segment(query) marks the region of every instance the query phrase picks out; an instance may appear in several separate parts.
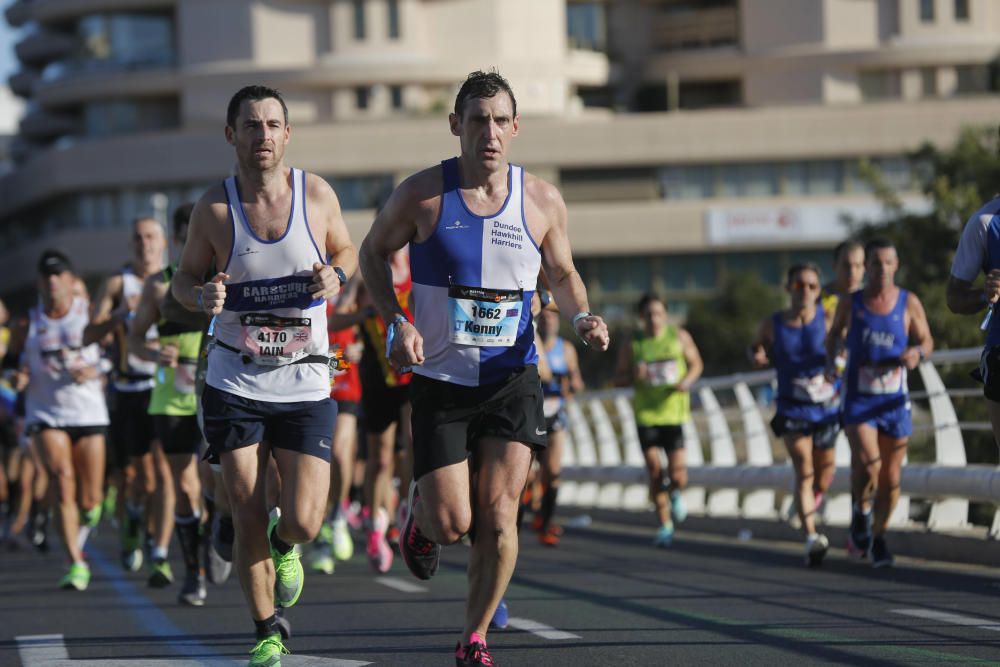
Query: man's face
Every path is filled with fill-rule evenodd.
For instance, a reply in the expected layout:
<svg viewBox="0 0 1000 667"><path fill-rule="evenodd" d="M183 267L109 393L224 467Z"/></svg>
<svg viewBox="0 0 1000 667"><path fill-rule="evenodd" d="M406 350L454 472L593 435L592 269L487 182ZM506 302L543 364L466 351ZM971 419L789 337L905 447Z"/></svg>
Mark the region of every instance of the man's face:
<svg viewBox="0 0 1000 667"><path fill-rule="evenodd" d="M272 97L259 100L247 100L242 102L234 127L226 127L226 138L235 148L240 167L249 171L263 172L275 169L281 164L286 146L290 137L290 126L286 125L284 113L280 102Z"/></svg>
<svg viewBox="0 0 1000 667"><path fill-rule="evenodd" d="M67 270L59 273L39 273L39 289L48 303L57 301L64 302L72 299L75 280L73 272Z"/></svg>
<svg viewBox="0 0 1000 667"><path fill-rule="evenodd" d="M876 285L887 286L894 284L894 275L898 268L898 257L895 248L882 248L874 250L866 262L866 269L869 282Z"/></svg>
<svg viewBox="0 0 1000 667"><path fill-rule="evenodd" d="M850 291L854 291L861 287L861 284L864 277L865 267L865 261L864 250L859 247L854 247L842 253L838 259L835 269L838 281L849 286Z"/></svg>
<svg viewBox="0 0 1000 667"><path fill-rule="evenodd" d="M142 219L135 223L130 243L133 257L139 263L152 266L161 263L166 242L162 226L154 219Z"/></svg>
<svg viewBox="0 0 1000 667"><path fill-rule="evenodd" d="M811 302L815 303L820 291L820 284L819 277L816 272L808 269L803 269L795 274L792 278L787 287L789 293L791 297L792 308L795 310L801 309Z"/></svg>
<svg viewBox="0 0 1000 667"><path fill-rule="evenodd" d="M656 334L662 330L667 324L667 313L666 306L658 300L653 300L645 306L640 315L645 331L649 334Z"/></svg>
<svg viewBox="0 0 1000 667"><path fill-rule="evenodd" d="M492 171L506 167L506 155L510 141L518 132L518 120L513 113L513 105L510 97L505 91L501 91L491 98L473 98L465 100L461 116L452 113L449 118L452 133L460 138L462 157L474 164L480 164Z"/></svg>

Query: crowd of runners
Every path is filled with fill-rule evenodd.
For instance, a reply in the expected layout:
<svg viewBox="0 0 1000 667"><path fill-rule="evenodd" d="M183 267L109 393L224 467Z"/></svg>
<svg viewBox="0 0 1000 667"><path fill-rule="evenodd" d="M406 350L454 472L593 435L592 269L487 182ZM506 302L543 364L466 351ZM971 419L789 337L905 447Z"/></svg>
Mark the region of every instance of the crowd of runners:
<svg viewBox="0 0 1000 667"><path fill-rule="evenodd" d="M457 665L492 665L486 632L507 626L506 589L515 567L522 524L542 545L557 547L562 532L555 519L570 400L584 389L577 352L599 354L611 345L607 325L591 311L569 247L566 208L557 188L506 159L519 125L515 96L500 74L475 72L462 84L448 121L461 153L408 177L383 204L364 241L355 246L327 181L283 163L292 128L280 92L251 85L234 94L226 111L225 135L237 158L234 173L174 213L169 233L153 218L138 218L131 225L131 254L120 270L104 279L91 299L67 252L46 250L37 263L38 301L26 315L12 317L0 307L0 353L3 357L0 505L4 549L65 549L60 587L85 592L92 576L86 558L88 536L103 522L118 529L121 568L145 577L150 587L176 587L179 604L205 606L209 587L237 574L255 631L250 666L278 666L290 630L282 611L297 604L308 576L330 575L362 545L373 572L388 572L397 553L414 577L433 578L442 547L464 541L470 546L468 600L455 655ZM777 371L776 412L770 426L786 447L795 472L794 497L809 566L820 565L830 545L815 516L834 475L833 443L843 429L852 451L849 550L878 568L893 565L885 530L895 505L911 426L907 376L934 348L921 300L894 283L900 260L891 242L838 245L828 285L815 264L797 263L786 272L789 306L764 319L748 348L752 362ZM620 341L615 384L634 387L634 414L656 516L653 545L669 548L686 513L683 491L687 484L684 426L691 418L690 390L703 373L702 357L689 331L669 322L667 300L649 293L637 302L638 325L630 339ZM959 312L977 312L1000 296L1000 269L989 274L986 295L971 286L990 249L978 227L965 235L949 289L949 304ZM174 575L169 549L178 549L185 572ZM995 359L983 355L988 397ZM575 339L560 338L560 318Z"/></svg>

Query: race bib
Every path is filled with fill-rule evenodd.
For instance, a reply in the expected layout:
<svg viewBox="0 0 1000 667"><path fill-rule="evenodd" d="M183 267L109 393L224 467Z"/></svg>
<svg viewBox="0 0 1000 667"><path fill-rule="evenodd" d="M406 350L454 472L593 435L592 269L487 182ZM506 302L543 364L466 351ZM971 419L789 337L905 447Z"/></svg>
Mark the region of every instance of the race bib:
<svg viewBox="0 0 1000 667"><path fill-rule="evenodd" d="M559 412L563 405L563 398L558 396L550 396L543 399L543 413L546 418L551 418L556 416Z"/></svg>
<svg viewBox="0 0 1000 667"><path fill-rule="evenodd" d="M679 365L678 361L674 359L665 360L646 362L646 382L652 386L674 386L678 384L681 379L679 371Z"/></svg>
<svg viewBox="0 0 1000 667"><path fill-rule="evenodd" d="M830 402L836 396L836 391L833 385L827 381L823 374L819 374L811 377L804 377L794 378L792 382L793 394L793 398L798 401L817 404L822 404Z"/></svg>
<svg viewBox="0 0 1000 667"><path fill-rule="evenodd" d="M513 345L516 339L523 306L523 290L500 290L452 285L449 289L450 342L459 344L483 347L508 347Z"/></svg>
<svg viewBox="0 0 1000 667"><path fill-rule="evenodd" d="M877 395L897 394L901 392L906 378L904 368L899 366L884 367L865 365L858 368L858 390L860 394Z"/></svg>
<svg viewBox="0 0 1000 667"><path fill-rule="evenodd" d="M197 359L180 358L174 372L174 388L176 392L182 395L189 395L195 393L197 368Z"/></svg>
<svg viewBox="0 0 1000 667"><path fill-rule="evenodd" d="M261 313L248 313L240 317L243 330L243 348L256 364L271 366L280 366L289 364L307 355L306 349L311 339L311 318L290 318Z"/></svg>

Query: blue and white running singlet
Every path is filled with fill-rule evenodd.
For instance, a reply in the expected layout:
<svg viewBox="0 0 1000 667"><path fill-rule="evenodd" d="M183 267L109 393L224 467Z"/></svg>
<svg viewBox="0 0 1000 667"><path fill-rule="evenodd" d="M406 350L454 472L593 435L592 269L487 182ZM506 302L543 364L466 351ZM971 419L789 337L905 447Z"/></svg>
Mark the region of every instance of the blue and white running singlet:
<svg viewBox="0 0 1000 667"><path fill-rule="evenodd" d="M851 294L851 321L847 337L848 363L846 373L846 392L844 402L844 424L851 424L869 421L891 410L909 407L907 368L898 360L908 345L908 335L905 326L905 315L908 293L905 289L899 289L897 302L888 314L882 315L874 313L864 305L863 290Z"/></svg>
<svg viewBox="0 0 1000 667"><path fill-rule="evenodd" d="M836 418L839 410L839 398L837 385L831 384L824 376L826 361L825 340L826 336L825 315L823 309L818 307L812 320L800 327L792 327L785 324L783 312L778 311L772 317L774 340L771 350L772 363L776 371L778 384L777 413L787 418L815 423L821 423Z"/></svg>
<svg viewBox="0 0 1000 667"><path fill-rule="evenodd" d="M424 340L425 363L412 369L414 373L434 379L467 386L489 385L503 381L514 372L537 362L530 306L541 264L540 251L525 222L523 200L523 168L509 164L507 199L498 213L486 216L475 215L467 207L461 195L457 157L442 162L443 192L439 220L432 237L421 243L413 242L410 246L414 323Z"/></svg>

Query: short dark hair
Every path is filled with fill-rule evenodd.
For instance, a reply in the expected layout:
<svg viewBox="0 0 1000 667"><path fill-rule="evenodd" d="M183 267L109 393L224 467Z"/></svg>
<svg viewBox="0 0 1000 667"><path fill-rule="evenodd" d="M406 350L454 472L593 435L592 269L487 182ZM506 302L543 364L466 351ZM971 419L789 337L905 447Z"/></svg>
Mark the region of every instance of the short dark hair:
<svg viewBox="0 0 1000 667"><path fill-rule="evenodd" d="M660 302L667 310L667 300L661 295L654 292L646 292L639 300L637 304L637 311L641 314L652 302Z"/></svg>
<svg viewBox="0 0 1000 667"><path fill-rule="evenodd" d="M258 101L271 98L276 99L281 105L283 112L285 125L288 125L288 111L286 103L278 90L262 85L250 85L241 89L234 94L229 103L227 109L227 125L231 128L235 129L235 125L241 106L244 101Z"/></svg>
<svg viewBox="0 0 1000 667"><path fill-rule="evenodd" d="M46 276L60 274L67 271L73 272L72 264L67 255L58 250L52 249L46 249L40 256L37 269L39 274Z"/></svg>
<svg viewBox="0 0 1000 667"><path fill-rule="evenodd" d="M790 285L794 277L799 273L803 271L813 271L822 282L822 273L818 265L813 262L799 262L791 266L786 273L786 284Z"/></svg>
<svg viewBox="0 0 1000 667"><path fill-rule="evenodd" d="M454 111L457 116L461 117L464 110L465 103L470 99L481 99L492 98L502 90L509 95L512 105L513 116L517 117L517 106L515 97L509 83L496 69L485 72L477 70L469 74L466 80L462 85L456 97Z"/></svg>
<svg viewBox="0 0 1000 667"><path fill-rule="evenodd" d="M883 237L878 237L868 241L864 247L866 262L877 250L890 249L896 250L896 248L893 242L887 238Z"/></svg>
<svg viewBox="0 0 1000 667"><path fill-rule="evenodd" d="M194 207L194 202L184 202L175 209L172 222L172 229L174 236L177 236L181 228L189 223Z"/></svg>
<svg viewBox="0 0 1000 667"><path fill-rule="evenodd" d="M864 249L863 243L854 239L849 239L844 241L843 241L836 246L833 251L833 257L834 263L839 262L844 253L854 249Z"/></svg>

